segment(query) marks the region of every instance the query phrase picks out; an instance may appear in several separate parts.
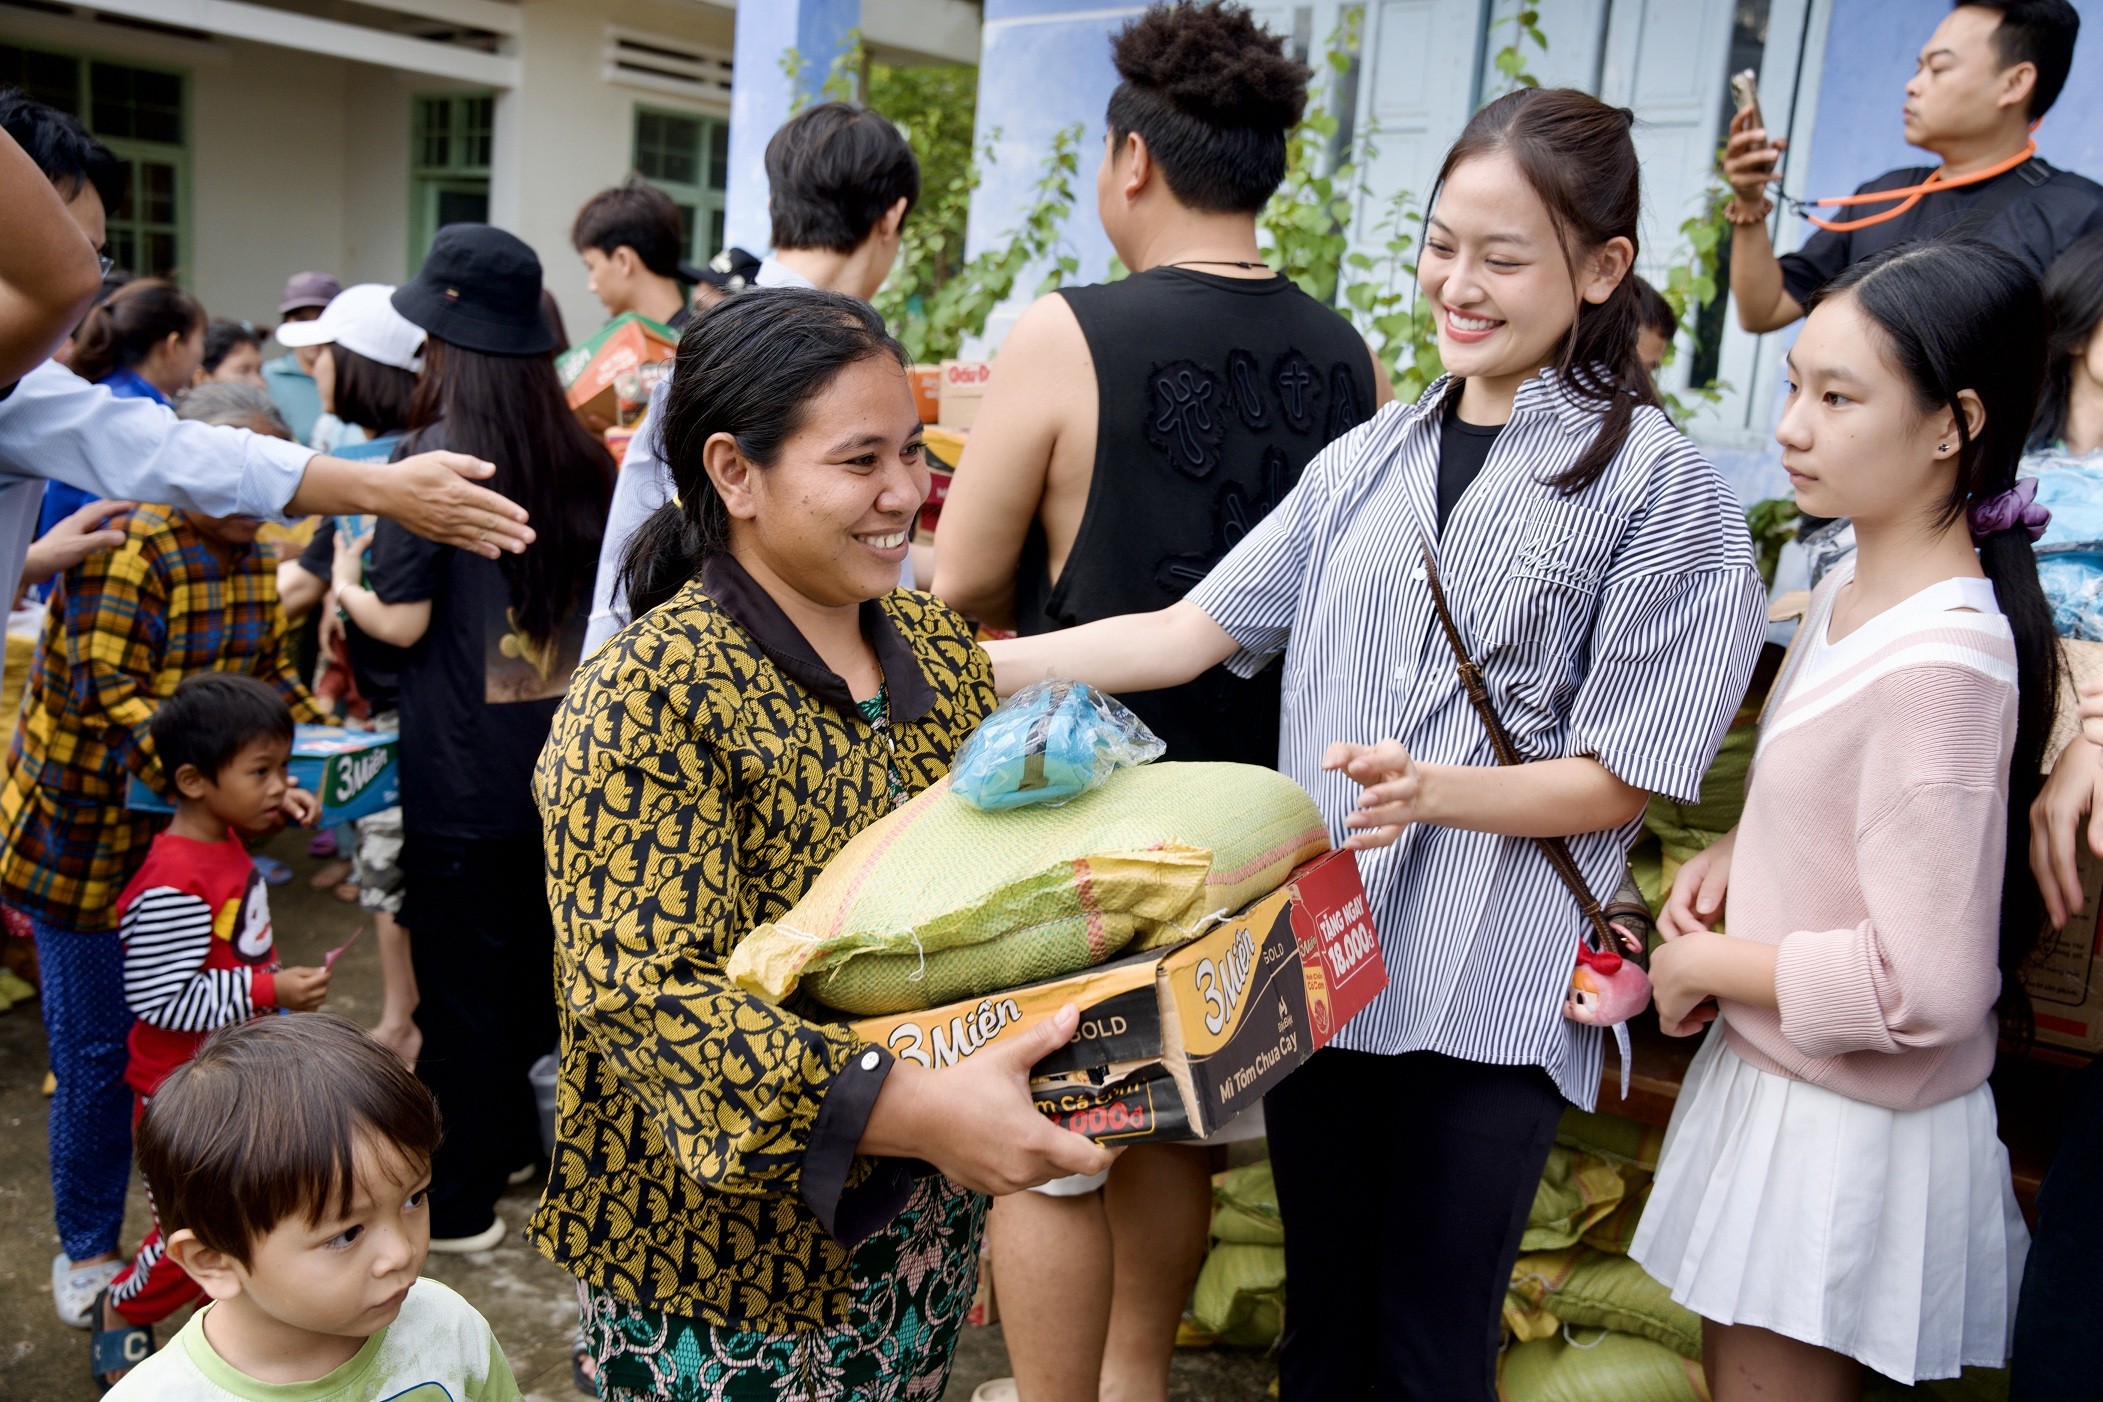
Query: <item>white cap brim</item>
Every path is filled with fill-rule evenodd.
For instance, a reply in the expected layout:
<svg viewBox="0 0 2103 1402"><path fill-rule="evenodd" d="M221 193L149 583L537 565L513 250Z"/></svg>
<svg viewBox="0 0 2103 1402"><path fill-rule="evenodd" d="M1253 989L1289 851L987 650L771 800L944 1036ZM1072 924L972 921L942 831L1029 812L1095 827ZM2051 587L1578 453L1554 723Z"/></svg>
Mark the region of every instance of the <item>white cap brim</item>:
<svg viewBox="0 0 2103 1402"><path fill-rule="evenodd" d="M286 322L279 325L273 335L280 343L289 347L302 348L333 342L336 338L333 332L324 327L320 318L312 318L307 320Z"/></svg>

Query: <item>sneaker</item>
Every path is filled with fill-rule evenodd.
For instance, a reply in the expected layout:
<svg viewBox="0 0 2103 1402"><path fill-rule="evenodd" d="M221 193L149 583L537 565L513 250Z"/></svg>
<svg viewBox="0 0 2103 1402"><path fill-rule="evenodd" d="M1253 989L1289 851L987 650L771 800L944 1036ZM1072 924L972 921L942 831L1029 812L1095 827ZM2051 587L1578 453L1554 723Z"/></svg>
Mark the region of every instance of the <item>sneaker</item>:
<svg viewBox="0 0 2103 1402"><path fill-rule="evenodd" d="M428 1249L433 1253L463 1255L489 1251L501 1244L506 1237L507 1229L501 1217L496 1217L485 1231L468 1236L447 1238L432 1237Z"/></svg>
<svg viewBox="0 0 2103 1402"><path fill-rule="evenodd" d="M115 1260L94 1263L76 1267L64 1253L54 1256L52 1267L52 1293L57 1314L61 1322L71 1328L87 1329L91 1326L94 1306L97 1299L123 1267L123 1263Z"/></svg>
<svg viewBox="0 0 2103 1402"><path fill-rule="evenodd" d="M999 1378L984 1383L973 1391L971 1402L1019 1402L1019 1391L1014 1378Z"/></svg>

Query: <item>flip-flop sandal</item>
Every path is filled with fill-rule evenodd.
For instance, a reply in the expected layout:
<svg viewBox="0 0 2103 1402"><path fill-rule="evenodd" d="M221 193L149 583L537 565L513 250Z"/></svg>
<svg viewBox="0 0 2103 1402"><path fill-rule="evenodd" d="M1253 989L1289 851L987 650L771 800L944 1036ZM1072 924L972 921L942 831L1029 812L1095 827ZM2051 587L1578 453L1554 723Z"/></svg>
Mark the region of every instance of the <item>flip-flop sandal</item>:
<svg viewBox="0 0 2103 1402"><path fill-rule="evenodd" d="M91 1359L91 1377L100 1393L106 1393L116 1386L110 1375L136 1368L155 1352L153 1330L147 1326L125 1325L119 1328L103 1328L102 1321L106 1316L108 1293L106 1289L98 1295L92 1308Z"/></svg>
<svg viewBox="0 0 2103 1402"><path fill-rule="evenodd" d="M571 1362L571 1374L574 1388L584 1396L596 1398L602 1396L596 1372L596 1365L588 1345L581 1338L573 1347Z"/></svg>

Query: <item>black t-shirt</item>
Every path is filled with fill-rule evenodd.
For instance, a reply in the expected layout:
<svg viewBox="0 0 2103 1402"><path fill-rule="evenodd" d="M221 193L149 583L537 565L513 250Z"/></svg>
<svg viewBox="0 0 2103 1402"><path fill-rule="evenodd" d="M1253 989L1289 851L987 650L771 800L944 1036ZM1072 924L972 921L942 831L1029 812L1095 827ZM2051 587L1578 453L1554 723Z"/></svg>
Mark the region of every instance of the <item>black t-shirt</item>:
<svg viewBox="0 0 2103 1402"><path fill-rule="evenodd" d="M1461 420L1458 413L1459 394L1457 390L1447 399L1442 417L1437 487L1437 521L1442 531L1454 506L1480 472L1505 425L1474 425Z"/></svg>
<svg viewBox="0 0 2103 1402"><path fill-rule="evenodd" d="M2045 166L2051 176L2044 184L2030 185L2020 169L1981 184L1925 195L1913 208L1888 221L1850 232L1816 231L1799 250L1780 257L1787 293L1800 304L1843 269L1873 254L1909 240L1943 234L1960 221L1981 198L2006 182L2017 182L2012 198L1971 235L2021 256L2041 276L2068 245L2085 234L2103 228L2103 187L2084 177ZM1891 170L1861 186L1857 194L1915 186L1932 174L1933 166ZM1891 206L1883 203L1819 211L1831 223L1871 216Z"/></svg>
<svg viewBox="0 0 2103 1402"><path fill-rule="evenodd" d="M400 674L406 654L405 650L369 636L353 621L345 620L345 644L348 661L360 695L367 701L376 715L397 709ZM325 516L311 541L298 558L300 567L325 582L332 581L335 555L336 522Z"/></svg>
<svg viewBox="0 0 2103 1402"><path fill-rule="evenodd" d="M1184 596L1288 494L1323 447L1373 415L1376 387L1371 352L1347 320L1282 277L1232 278L1194 268L1159 266L1112 283L1059 289L1090 349L1098 397L1095 453L1084 516L1056 582L1049 571L1049 544L1040 523L1032 523L1018 561L1015 608L1018 632L1028 635L1170 605ZM1167 746L1170 759L1276 764L1283 667L1272 665L1247 680L1217 666L1184 685L1122 697Z"/></svg>
<svg viewBox="0 0 2103 1402"><path fill-rule="evenodd" d="M423 639L404 652L399 691L401 785L405 831L415 835L463 839L510 838L537 834L541 827L530 789L532 771L582 651L587 610L577 609L550 645L511 628L509 587L497 562L424 539L389 521L380 521L367 574L369 585L384 603L431 601L431 619ZM406 439L395 455L454 448L441 422Z"/></svg>

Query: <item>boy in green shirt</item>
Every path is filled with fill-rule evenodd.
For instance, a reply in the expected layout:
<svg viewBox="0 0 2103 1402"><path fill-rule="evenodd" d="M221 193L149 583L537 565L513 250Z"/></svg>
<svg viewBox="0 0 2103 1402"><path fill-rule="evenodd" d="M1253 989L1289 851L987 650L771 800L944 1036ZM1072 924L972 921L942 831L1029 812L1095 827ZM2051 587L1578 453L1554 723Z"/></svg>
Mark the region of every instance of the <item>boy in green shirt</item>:
<svg viewBox="0 0 2103 1402"><path fill-rule="evenodd" d="M211 1297L168 1346L137 1364L108 1395L115 1402L265 1402L442 1402L518 1402L520 1391L486 1320L455 1292L419 1275L427 1252L429 1163L439 1137L436 1105L397 1058L344 1018L311 1012L299 1017L269 1017L221 1030L162 1084L137 1128L137 1153L164 1231L167 1251Z"/></svg>

